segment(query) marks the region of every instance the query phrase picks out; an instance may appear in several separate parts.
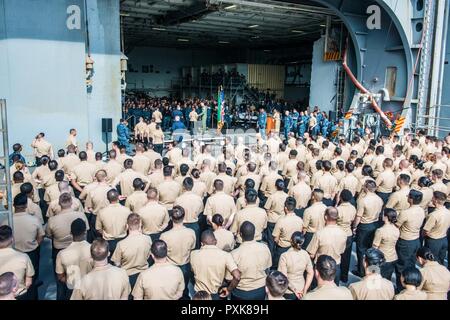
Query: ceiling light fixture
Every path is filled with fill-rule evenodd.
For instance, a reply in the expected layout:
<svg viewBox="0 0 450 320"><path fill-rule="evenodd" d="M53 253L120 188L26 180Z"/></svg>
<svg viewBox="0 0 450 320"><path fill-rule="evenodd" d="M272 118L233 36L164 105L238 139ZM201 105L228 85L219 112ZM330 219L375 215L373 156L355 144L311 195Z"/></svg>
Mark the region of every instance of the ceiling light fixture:
<svg viewBox="0 0 450 320"><path fill-rule="evenodd" d="M218 41L219 44L228 44L231 42L225 41Z"/></svg>
<svg viewBox="0 0 450 320"><path fill-rule="evenodd" d="M238 6L236 5L231 5L226 7L225 6L225 10L229 10L234 9Z"/></svg>
<svg viewBox="0 0 450 320"><path fill-rule="evenodd" d="M320 24L320 27L325 27L327 25L324 24Z"/></svg>
<svg viewBox="0 0 450 320"><path fill-rule="evenodd" d="M182 42L188 42L191 40L187 39L180 38L178 39L177 40L177 41Z"/></svg>
<svg viewBox="0 0 450 320"><path fill-rule="evenodd" d="M164 28L153 27L152 30L159 31L166 31L166 29Z"/></svg>
<svg viewBox="0 0 450 320"><path fill-rule="evenodd" d="M248 28L254 28L259 27L259 25L256 24L248 26Z"/></svg>
<svg viewBox="0 0 450 320"><path fill-rule="evenodd" d="M291 30L291 32L296 33L304 33L304 31L300 30Z"/></svg>

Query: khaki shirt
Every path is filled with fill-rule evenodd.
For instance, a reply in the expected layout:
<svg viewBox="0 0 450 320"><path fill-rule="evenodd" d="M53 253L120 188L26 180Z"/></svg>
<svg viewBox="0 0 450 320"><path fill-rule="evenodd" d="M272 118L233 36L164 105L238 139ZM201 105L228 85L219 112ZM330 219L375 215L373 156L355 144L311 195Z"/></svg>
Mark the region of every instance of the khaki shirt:
<svg viewBox="0 0 450 320"><path fill-rule="evenodd" d="M231 252L234 249L235 245L235 240L234 236L232 232L223 228L220 228L214 231L214 233L215 237L217 241L216 245L218 248L227 252Z"/></svg>
<svg viewBox="0 0 450 320"><path fill-rule="evenodd" d="M61 213L62 209L60 205L59 204L59 198L58 200L54 200L49 204L48 209L46 215L49 218L58 214ZM72 197L72 205L71 209L77 212L84 213L84 209L82 205L80 200L74 197Z"/></svg>
<svg viewBox="0 0 450 320"><path fill-rule="evenodd" d="M174 164L178 162L178 161L182 159L182 151L180 148L176 147L174 147L174 148L166 152L165 157L167 157L169 159L170 163Z"/></svg>
<svg viewBox="0 0 450 320"><path fill-rule="evenodd" d="M315 255L316 261L319 256L324 255L328 255L335 259L336 263L340 264L341 260L341 256L344 252L346 247L347 235L339 226L335 225L327 225L322 229L316 232L306 250L312 255Z"/></svg>
<svg viewBox="0 0 450 320"><path fill-rule="evenodd" d="M148 202L144 207L140 209L137 213L141 218L142 222L143 233L147 235L159 233L163 231L167 226L170 220L167 208L163 206L156 202Z"/></svg>
<svg viewBox="0 0 450 320"><path fill-rule="evenodd" d="M112 189L113 189L110 185L98 184L97 185L97 186L88 191L87 197L85 202L86 208L92 208L92 214L97 215L102 209L106 207L110 204L107 198L107 193Z"/></svg>
<svg viewBox="0 0 450 320"><path fill-rule="evenodd" d="M236 179L236 178L229 176L223 173L221 173L214 178L213 182L210 187L209 192L209 194L212 194L214 190L214 186L213 185L214 181L218 180L222 180L223 182L224 187L223 190L226 194L232 195L235 189Z"/></svg>
<svg viewBox="0 0 450 320"><path fill-rule="evenodd" d="M447 232L450 227L450 211L444 207L437 209L428 215L425 225L423 229L427 232L427 237L434 239L441 239L447 237Z"/></svg>
<svg viewBox="0 0 450 320"><path fill-rule="evenodd" d="M161 123L162 119L162 114L159 110L155 110L157 111L154 111L152 116L156 123Z"/></svg>
<svg viewBox="0 0 450 320"><path fill-rule="evenodd" d="M39 221L43 226L44 222L41 208L37 204L32 201L32 199L28 198L27 205L27 212L31 215L35 216ZM13 214L15 211L13 207L13 209Z"/></svg>
<svg viewBox="0 0 450 320"><path fill-rule="evenodd" d="M120 239L125 237L127 233L127 219L131 212L128 208L118 203L114 203L109 205L98 212L95 226L96 230L101 231L103 239L108 240Z"/></svg>
<svg viewBox="0 0 450 320"><path fill-rule="evenodd" d="M211 218L215 214L221 214L225 221L232 215L236 213L236 206L234 200L234 198L229 195L222 192L217 192L208 198L205 206L204 213L207 217Z"/></svg>
<svg viewBox="0 0 450 320"><path fill-rule="evenodd" d="M147 269L148 267L148 261L147 261L150 256L150 251L152 243L151 239L148 235L140 234L130 234L124 239L118 242L115 250L111 258L115 265L122 268L122 269L126 270L128 276L133 275Z"/></svg>
<svg viewBox="0 0 450 320"><path fill-rule="evenodd" d="M145 206L148 201L147 194L143 191L139 190L134 192L126 199L125 206L129 208L131 212L138 212L141 208Z"/></svg>
<svg viewBox="0 0 450 320"><path fill-rule="evenodd" d="M380 213L381 213L383 205L383 200L379 196L374 193L369 193L359 198L357 202L357 217L361 217L360 223L365 224L372 223L378 221Z"/></svg>
<svg viewBox="0 0 450 320"><path fill-rule="evenodd" d="M137 172L143 175L147 175L150 170L151 166L151 161L149 158L142 154L136 154L133 158L133 164L132 169Z"/></svg>
<svg viewBox="0 0 450 320"><path fill-rule="evenodd" d="M412 205L410 208L399 212L397 219L396 225L400 231L400 239L407 240L415 240L419 238L420 232L423 222L425 218L425 212L420 206L416 205Z"/></svg>
<svg viewBox="0 0 450 320"><path fill-rule="evenodd" d="M153 265L148 269L140 273L135 284L132 294L135 300L141 299L146 300L179 300L182 296L185 286L183 274L180 268L168 262L163 263L157 263Z"/></svg>
<svg viewBox="0 0 450 320"><path fill-rule="evenodd" d="M324 216L327 206L321 202L316 202L309 207L304 211L303 224L303 228L307 230L305 232L314 233L323 228L325 224Z"/></svg>
<svg viewBox="0 0 450 320"><path fill-rule="evenodd" d="M269 248L265 244L257 242L254 240L244 242L237 248L232 251L231 254L241 273L241 279L237 287L239 290L249 291L264 287L267 275L266 274L266 270L270 268L272 264L272 257ZM230 275L227 275L227 280L231 279Z"/></svg>
<svg viewBox="0 0 450 320"><path fill-rule="evenodd" d="M318 177L317 183L315 187L320 189L323 190L325 199L333 199L337 189L338 183L336 178L328 172L324 172L323 177L322 175L319 179Z"/></svg>
<svg viewBox="0 0 450 320"><path fill-rule="evenodd" d="M205 183L206 187L208 192L210 192L214 182L217 176L214 172L210 171L205 171L200 174L200 180Z"/></svg>
<svg viewBox="0 0 450 320"><path fill-rule="evenodd" d="M409 188L404 188L391 194L387 203L386 204L386 208L391 208L397 211L397 212L403 210L407 209L411 206L408 202L408 197L410 190Z"/></svg>
<svg viewBox="0 0 450 320"><path fill-rule="evenodd" d="M287 161L282 172L284 173L282 174L288 178L292 178L293 176L297 176L297 166L298 162L296 159L292 159L288 161Z"/></svg>
<svg viewBox="0 0 450 320"><path fill-rule="evenodd" d="M175 201L174 205L179 205L185 210L185 214L184 223L194 223L198 221L198 217L204 209L203 201L201 197L191 191L192 192L186 192L179 196Z"/></svg>
<svg viewBox="0 0 450 320"><path fill-rule="evenodd" d="M160 184L157 188L159 195L159 200L162 205L166 206L167 209L170 210L172 209L175 202L177 198L181 193L181 187L176 181L170 180L172 181L165 181Z"/></svg>
<svg viewBox="0 0 450 320"><path fill-rule="evenodd" d="M253 223L255 227L255 240L258 241L262 240L262 232L266 229L267 225L267 217L266 213L264 209L260 208L255 204L252 204L241 210L237 213L233 221L232 225L230 229L231 232L236 235L238 243L242 243L242 239L239 233L240 228L242 224L246 221Z"/></svg>
<svg viewBox="0 0 450 320"><path fill-rule="evenodd" d="M148 177L149 185L152 187L157 188L160 184L164 182L164 176L162 171L160 170L159 170L152 172Z"/></svg>
<svg viewBox="0 0 450 320"><path fill-rule="evenodd" d="M288 196L285 192L281 191L276 191L276 192L270 195L267 200L264 207L267 211L268 218L268 222L272 223L276 223L280 217L284 216L285 214L284 209L284 205L286 200Z"/></svg>
<svg viewBox="0 0 450 320"><path fill-rule="evenodd" d="M96 166L93 164L86 161L82 161L82 162L75 166L70 173L70 177L74 180L82 187L83 187L93 182L96 172Z"/></svg>
<svg viewBox="0 0 450 320"><path fill-rule="evenodd" d="M266 197L268 197L278 191L277 190L275 184L276 180L280 179L283 180L283 178L276 172L271 171L267 175L263 177L260 189Z"/></svg>
<svg viewBox="0 0 450 320"><path fill-rule="evenodd" d="M37 237L43 237L45 234L44 230L40 221L37 217L26 212L22 212L20 213L14 213L13 216L14 234L14 238L15 248L20 251L25 253L30 252L36 249L40 245L37 241Z"/></svg>
<svg viewBox="0 0 450 320"><path fill-rule="evenodd" d="M71 232L71 225L73 221L79 218L85 222L87 230L89 230L89 224L87 219L84 213L73 211L69 209L69 211L63 211L59 213L59 214L49 218L47 224L45 232L47 237L51 238L53 243L53 247L57 249L65 249L72 243L73 239Z"/></svg>
<svg viewBox="0 0 450 320"><path fill-rule="evenodd" d="M207 188L206 184L202 181L198 179L199 180L193 179L194 181L194 186L192 190L192 192L198 195L203 198L206 194L207 192Z"/></svg>
<svg viewBox="0 0 450 320"><path fill-rule="evenodd" d="M131 195L134 191L133 183L134 179L139 178L141 178L143 181L145 183L149 181L146 176L143 175L130 169L126 169L126 170L119 174L112 183L113 188L114 187L119 184L121 189L121 193L122 195L127 197Z"/></svg>
<svg viewBox="0 0 450 320"><path fill-rule="evenodd" d="M66 274L66 284L69 289L73 289L79 285L82 277L84 276L92 270L94 264L91 255L90 251L91 245L86 241L79 242L73 242L66 248L62 250L57 254L55 272L58 274Z"/></svg>
<svg viewBox="0 0 450 320"><path fill-rule="evenodd" d="M299 182L289 190L288 195L294 197L297 203L296 205L297 209L299 209L306 208L311 197L312 193L310 186L307 183L303 182Z"/></svg>
<svg viewBox="0 0 450 320"><path fill-rule="evenodd" d="M420 271L422 275L422 282L419 288L426 292L428 300L447 300L447 293L450 286L450 272L446 268L435 261L428 261Z"/></svg>
<svg viewBox="0 0 450 320"><path fill-rule="evenodd" d="M301 300L353 300L353 297L350 291L345 287L339 287L334 283L330 283L319 287L307 293Z"/></svg>
<svg viewBox="0 0 450 320"><path fill-rule="evenodd" d="M191 111L189 114L189 119L191 122L195 122L199 120L198 119L199 117L197 112L195 111Z"/></svg>
<svg viewBox="0 0 450 320"><path fill-rule="evenodd" d="M352 224L356 217L356 208L350 203L346 202L341 204L337 207L338 213L337 225L342 228L342 230L346 233L347 237L352 236L353 232L352 231Z"/></svg>
<svg viewBox="0 0 450 320"><path fill-rule="evenodd" d="M120 268L108 264L104 266L95 267L86 275L81 280L80 287L74 289L71 300L127 300L131 290L129 280L126 271Z"/></svg>
<svg viewBox="0 0 450 320"><path fill-rule="evenodd" d="M67 174L71 173L75 167L76 166L81 163L81 162L78 156L72 153L70 153L68 154L62 158L58 159L61 165L61 169Z"/></svg>
<svg viewBox="0 0 450 320"><path fill-rule="evenodd" d="M150 166L151 170L154 170L155 168L154 164L157 159L161 159L161 155L153 150L152 151L151 149L144 152L143 155L150 159Z"/></svg>
<svg viewBox="0 0 450 320"><path fill-rule="evenodd" d="M293 233L297 231L302 232L303 226L303 220L299 217L293 213L287 215L281 216L276 223L273 231L271 236L278 238L277 245L283 248L289 248L291 245L291 237Z"/></svg>
<svg viewBox="0 0 450 320"><path fill-rule="evenodd" d="M348 174L340 180L338 188L339 191L341 191L345 189L349 190L352 194L354 196L359 190L359 181L353 173L352 174Z"/></svg>
<svg viewBox="0 0 450 320"><path fill-rule="evenodd" d="M231 254L220 249L216 246L212 245L203 245L201 249L192 251L191 254L190 260L195 279L195 284L194 288L196 292L201 291L206 291L211 294L217 294L220 287L221 287L227 272L230 273L238 268Z"/></svg>
<svg viewBox="0 0 450 320"><path fill-rule="evenodd" d="M236 208L238 211L243 209L247 207L248 205L244 196L240 196L236 201ZM257 198L256 203L257 206L259 206L260 202L260 200L261 199Z"/></svg>
<svg viewBox="0 0 450 320"><path fill-rule="evenodd" d="M104 166L103 168L106 172L108 181L111 182L124 170L122 165L118 162L115 160L109 160Z"/></svg>
<svg viewBox="0 0 450 320"><path fill-rule="evenodd" d="M294 288L296 292L304 289L305 283L305 272L313 272L313 265L310 257L306 250L297 250L291 247L289 250L281 254L278 266L278 271L282 272L289 280L289 287ZM289 288L288 293L293 293Z"/></svg>
<svg viewBox="0 0 450 320"><path fill-rule="evenodd" d="M50 143L43 139L39 140L34 140L32 144L33 149L34 148L36 158L37 157L47 156L51 158L52 158L53 154L53 151L52 146Z"/></svg>
<svg viewBox="0 0 450 320"><path fill-rule="evenodd" d="M394 289L392 282L388 280L383 278L380 274L372 274L366 276L361 280L357 282L350 284L349 288L353 296L354 300L392 300L395 294Z"/></svg>
<svg viewBox="0 0 450 320"><path fill-rule="evenodd" d="M397 180L394 172L390 169L384 169L378 176L376 180L377 187L377 191L379 192L386 193L391 193L395 187L396 185L396 180Z"/></svg>
<svg viewBox="0 0 450 320"><path fill-rule="evenodd" d="M393 262L397 260L396 244L401 232L399 230L395 225L389 223L385 223L382 227L376 230L373 242L373 245L377 247L384 255L387 262Z"/></svg>
<svg viewBox="0 0 450 320"><path fill-rule="evenodd" d="M395 295L393 300L427 300L427 293L421 290L413 289L415 290L411 290L403 289L399 294Z"/></svg>
<svg viewBox="0 0 450 320"><path fill-rule="evenodd" d="M196 242L196 237L195 232L191 229L182 226L175 228L161 234L160 239L161 240L166 242L168 249L168 259L173 263L179 266L182 266L190 262L190 257L191 251L195 248Z"/></svg>
<svg viewBox="0 0 450 320"><path fill-rule="evenodd" d="M35 275L35 271L28 255L12 248L9 247L7 248L0 249L0 274L7 272L13 272L17 278L18 282L18 289L15 295L17 296L22 294L27 291L25 284L26 277L30 278Z"/></svg>
<svg viewBox="0 0 450 320"><path fill-rule="evenodd" d="M248 173L246 174L241 176L238 181L236 185L237 188L241 188L241 190L244 189L246 180L248 179L252 179L255 183L255 187L253 188L258 191L261 184L261 176L254 173Z"/></svg>

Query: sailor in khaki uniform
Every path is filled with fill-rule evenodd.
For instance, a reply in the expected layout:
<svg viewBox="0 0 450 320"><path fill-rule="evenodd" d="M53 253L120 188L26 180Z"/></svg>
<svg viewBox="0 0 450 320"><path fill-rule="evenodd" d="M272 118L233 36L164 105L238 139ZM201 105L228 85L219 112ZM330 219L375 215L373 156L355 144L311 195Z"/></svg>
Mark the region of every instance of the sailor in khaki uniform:
<svg viewBox="0 0 450 320"><path fill-rule="evenodd" d="M104 165L103 169L106 171L108 179L108 180L111 184L119 174L124 170L123 163L121 165L116 159L117 154L115 150L111 150L110 152L109 150L109 161Z"/></svg>
<svg viewBox="0 0 450 320"><path fill-rule="evenodd" d="M433 194L432 202L436 209L428 215L425 225L423 229L425 237L425 246L430 249L438 262L443 265L448 247L447 233L450 226L450 210L446 209L445 204L447 198L446 194L436 190Z"/></svg>
<svg viewBox="0 0 450 320"><path fill-rule="evenodd" d="M236 235L237 243L241 245L242 240L239 234L240 226L246 221L250 221L255 227L255 235L254 237L256 241L261 241L263 238L263 232L267 226L267 215L265 210L258 207L256 203L258 197L257 192L253 189L248 189L245 194L246 204L245 208L237 212L230 229L231 232Z"/></svg>
<svg viewBox="0 0 450 320"><path fill-rule="evenodd" d="M136 153L134 157L132 158L133 160L133 164L132 169L137 172L143 175L147 175L149 173L151 166L151 161L148 157L143 154L145 150L144 145L141 143L137 143L136 146Z"/></svg>
<svg viewBox="0 0 450 320"><path fill-rule="evenodd" d="M317 283L317 288L307 293L303 296L302 300L353 300L351 292L345 287L338 287L334 281L336 277L336 261L331 257L327 255L321 255L317 260L315 266L314 273Z"/></svg>
<svg viewBox="0 0 450 320"><path fill-rule="evenodd" d="M307 207L309 202L311 198L312 192L311 188L306 181L307 175L305 171L299 171L297 176L298 182L294 186L289 189L288 195L293 197L296 201L296 208L295 212L299 217L303 218L304 212Z"/></svg>
<svg viewBox="0 0 450 320"><path fill-rule="evenodd" d="M376 180L377 188L377 195L381 197L385 205L386 204L391 194L396 186L397 180L395 174L392 169L393 163L392 159L386 158L383 162L383 170L378 176Z"/></svg>
<svg viewBox="0 0 450 320"><path fill-rule="evenodd" d="M72 195L72 209L81 213L84 213L84 209L82 204L81 201L73 196L73 190L70 185L67 181L62 181L58 183L57 184L59 191L59 195L63 193L68 193ZM46 215L47 218L49 218L60 213L62 210L61 206L59 204L59 198L54 200L49 203Z"/></svg>
<svg viewBox="0 0 450 320"><path fill-rule="evenodd" d="M18 300L27 300L30 298L27 291L32 284L35 273L32 263L28 255L12 248L13 242L13 230L8 226L4 225L0 227L0 275L9 272L13 272L18 282L17 288L14 294Z"/></svg>
<svg viewBox="0 0 450 320"><path fill-rule="evenodd" d="M284 179L278 174L277 169L278 171L278 166L276 162L272 160L269 164L269 173L263 177L260 189L264 196L268 197L277 191L276 185L275 182L280 179Z"/></svg>
<svg viewBox="0 0 450 320"><path fill-rule="evenodd" d="M33 141L32 140L31 147L33 148L37 166L41 165L40 159L44 156L48 156L51 159L55 158L54 157L53 148L51 144L45 140L45 134L43 133L39 133Z"/></svg>
<svg viewBox="0 0 450 320"><path fill-rule="evenodd" d="M191 177L186 177L182 183L184 192L176 198L174 205L182 206L185 211L184 225L194 231L196 235L197 240L196 245L197 250L200 246L200 236L199 215L203 212L204 208L203 199L198 195L192 192L194 182Z"/></svg>
<svg viewBox="0 0 450 320"><path fill-rule="evenodd" d="M338 286L340 279L340 270L341 256L345 251L347 239L347 235L344 230L337 225L338 211L335 207L328 207L325 211L324 218L325 216L325 227L315 233L311 241L306 250L310 254L311 258L316 260L322 255L330 255L336 262L336 276L335 281Z"/></svg>
<svg viewBox="0 0 450 320"><path fill-rule="evenodd" d="M169 211L172 210L174 204L177 198L181 193L181 186L177 182L173 180L172 176L173 170L171 166L167 166L163 168L164 182L158 185L157 188L159 195L159 202L166 207Z"/></svg>
<svg viewBox="0 0 450 320"><path fill-rule="evenodd" d="M79 153L79 157L81 162L75 166L69 174L70 180L75 192L75 196L78 196L82 191L85 186L93 182L96 171L96 166L93 164L87 161L87 153L83 151Z"/></svg>
<svg viewBox="0 0 450 320"><path fill-rule="evenodd" d="M296 215L294 211L296 207L296 200L292 197L287 197L284 204L284 209L285 215L280 217L276 223L272 234L275 244L275 251L273 255L273 267L277 268L280 257L284 252L288 251L291 246L291 237L294 232L301 232L303 228L303 220Z"/></svg>
<svg viewBox="0 0 450 320"><path fill-rule="evenodd" d="M410 178L408 175L401 174L397 179L397 183L399 190L391 194L386 204L386 208L391 208L399 212L399 211L403 210L408 209L410 205L408 202L408 195L411 189L409 188Z"/></svg>
<svg viewBox="0 0 450 320"><path fill-rule="evenodd" d="M415 265L415 254L420 245L420 234L422 225L425 218L425 212L420 206L423 196L421 192L416 190L410 190L407 200L410 206L408 209L400 211L399 210L396 225L400 231L400 237L396 244L396 248L398 259L396 267L397 289L403 289L400 280L402 271L407 268Z"/></svg>
<svg viewBox="0 0 450 320"><path fill-rule="evenodd" d="M59 204L62 209L60 213L48 219L45 232L48 238L52 239L52 256L54 267L56 262L56 257L59 251L68 247L72 243L73 239L71 233L71 223L75 220L79 218L83 220L86 224L86 228L89 229L89 224L87 219L84 213L73 211L72 206L72 197L69 193L64 193L60 195Z"/></svg>
<svg viewBox="0 0 450 320"><path fill-rule="evenodd" d="M364 260L365 276L360 281L350 284L349 288L353 296L354 300L392 300L395 294L392 282L382 277L380 273L380 268L385 260L384 255L380 250L373 248L369 248L366 252Z"/></svg>
<svg viewBox="0 0 450 320"><path fill-rule="evenodd" d="M108 241L110 252L114 252L117 242L126 237L127 231L127 221L130 211L127 207L123 206L119 203L119 194L116 189L112 189L107 192L107 198L110 204L98 212L95 224L95 228L102 238Z"/></svg>
<svg viewBox="0 0 450 320"><path fill-rule="evenodd" d="M140 272L145 271L148 267L148 260L150 256L150 250L152 242L150 237L142 233L142 224L140 216L132 212L127 218L128 236L122 240L118 242L113 254L112 255L111 260L116 266L120 267L126 271L132 288L133 288Z"/></svg>
<svg viewBox="0 0 450 320"><path fill-rule="evenodd" d="M71 300L127 300L131 290L127 274L125 270L111 265L108 261L109 250L107 241L103 239L96 239L91 246L91 255L94 261L94 266L92 270L81 279L79 286L75 288L71 297Z"/></svg>
<svg viewBox="0 0 450 320"><path fill-rule="evenodd" d="M149 186L156 188L164 181L163 166L162 160L157 158L154 162L154 167L150 175L148 176Z"/></svg>
<svg viewBox="0 0 450 320"><path fill-rule="evenodd" d="M450 272L443 266L436 261L434 256L430 249L426 247L420 247L416 254L417 261L421 267L420 271L422 275L422 282L419 288L427 293L427 300L447 300L447 296L450 285Z"/></svg>
<svg viewBox="0 0 450 320"><path fill-rule="evenodd" d="M266 273L272 264L271 253L267 246L263 243L256 242L254 239L255 227L251 222L247 221L240 226L240 235L243 241L243 242L238 248L233 250L231 254L241 273L240 281L236 288L231 293L231 300L264 300L266 295L265 286ZM231 275L227 274L227 280L231 280Z"/></svg>
<svg viewBox="0 0 450 320"><path fill-rule="evenodd" d="M66 248L62 250L57 254L55 272L57 276L57 300L69 300L73 292L73 289L79 285L82 277L92 270L93 264L92 258L90 252L91 245L86 241L86 224L82 219L76 218L71 224L71 234L73 238L73 242Z"/></svg>
<svg viewBox="0 0 450 320"><path fill-rule="evenodd" d="M207 219L210 224L213 214L221 214L225 220L228 227L232 222L236 213L236 206L233 197L223 191L224 185L223 181L219 179L214 181L214 194L210 196L207 200L205 205L204 214L207 218Z"/></svg>
<svg viewBox="0 0 450 320"><path fill-rule="evenodd" d="M357 205L357 214L353 226L353 231L356 235L356 240L355 238L358 263L357 270L352 271L355 275L364 276L364 256L367 249L372 247L373 238L376 230L378 228L379 220L383 205L383 201L379 196L375 194L376 188L376 184L374 180L369 179L364 183L363 195L358 198Z"/></svg>
<svg viewBox="0 0 450 320"><path fill-rule="evenodd" d="M224 227L224 221L223 217L219 214L215 214L212 218L212 226L214 231L214 235L217 241L216 245L218 248L227 252L231 252L235 246L235 238L233 233L225 228Z"/></svg>
<svg viewBox="0 0 450 320"><path fill-rule="evenodd" d="M148 201L146 192L144 191L145 185L141 178L136 178L133 182L133 186L135 191L129 196L127 198L125 204L125 206L129 208L131 212L138 212L141 208L145 206L147 202Z"/></svg>
<svg viewBox="0 0 450 320"><path fill-rule="evenodd" d="M312 204L305 210L303 218L303 232L305 235L305 241L303 245L303 249L306 249L310 242L313 236L316 232L324 227L325 223L324 217L325 211L327 207L322 203L323 195L323 191L319 189L315 189L313 192L311 200L312 200Z"/></svg>
<svg viewBox="0 0 450 320"><path fill-rule="evenodd" d="M14 229L14 248L21 252L27 254L31 261L35 272L34 281L39 277L40 246L45 234L40 220L36 216L32 215L27 212L27 207L28 197L23 193L19 193L14 199L13 203L14 207L13 221ZM29 296L37 299L37 288L31 292Z"/></svg>
<svg viewBox="0 0 450 320"><path fill-rule="evenodd" d="M289 281L289 286L285 298L291 300L301 299L308 291L310 287L314 277L313 265L310 257L307 251L303 250L302 247L305 239L303 234L296 230L291 237L291 247L285 253L281 254L278 265L278 271L279 271L286 275ZM305 277L305 272L306 274L306 280Z"/></svg>
<svg viewBox="0 0 450 320"><path fill-rule="evenodd" d="M402 272L401 280L402 284L405 289L398 294L394 296L394 300L427 300L427 293L419 289L421 285L422 281L422 275L420 271L415 267L411 267L406 269Z"/></svg>
<svg viewBox="0 0 450 320"><path fill-rule="evenodd" d="M313 187L323 190L324 194L323 203L328 206L334 206L334 200L336 193L338 182L336 178L330 173L332 167L330 161L322 161L322 165L324 172L322 176L318 178L315 186Z"/></svg>
<svg viewBox="0 0 450 320"><path fill-rule="evenodd" d="M166 229L168 225L170 220L168 211L166 207L158 203L158 192L155 188L151 187L147 191L147 197L148 201L146 205L137 212L140 216L142 220L143 229L143 233L150 236L153 242L158 239L161 233Z"/></svg>
<svg viewBox="0 0 450 320"><path fill-rule="evenodd" d="M201 249L192 251L190 259L192 270L194 274L195 284L194 288L196 292L201 291L205 291L212 295L212 299L219 299L219 295L223 298L228 296L231 291L237 286L240 280L240 273L234 260L231 254L220 249L216 245L217 241L215 238L214 233L210 230L205 230L201 236ZM227 272L232 275L232 279L227 287L219 291L226 276Z"/></svg>
<svg viewBox="0 0 450 320"><path fill-rule="evenodd" d="M383 211L383 221L384 223L382 227L376 230L373 242L373 247L380 250L384 254L385 258L385 262L381 266L381 272L382 277L390 281L395 268L396 263L398 258L396 250L396 244L400 235L400 231L395 224L397 221L397 212L394 210L386 207Z"/></svg>
<svg viewBox="0 0 450 320"><path fill-rule="evenodd" d="M168 257L171 262L181 268L185 283L185 287L183 293L183 299L189 299L188 285L191 275L190 255L191 251L195 249L196 239L195 232L191 229L185 227L183 223L185 217L185 213L183 208L179 206L174 206L171 218L173 225L172 229L161 234L160 239L166 243L168 248Z"/></svg>
<svg viewBox="0 0 450 320"><path fill-rule="evenodd" d="M132 292L134 300L178 300L182 297L185 286L183 275L180 267L170 262L167 256L168 252L168 248L165 242L157 239L151 246L151 256L154 262L154 264L148 269L140 273Z"/></svg>
<svg viewBox="0 0 450 320"><path fill-rule="evenodd" d="M348 275L350 264L351 254L352 250L353 238L352 226L354 221L356 217L356 208L350 203L353 199L352 192L344 188L340 193L340 199L339 204L337 208L338 212L337 225L347 234L346 246L345 250L341 257L340 274L340 281L344 282L348 282Z"/></svg>
<svg viewBox="0 0 450 320"><path fill-rule="evenodd" d="M275 243L273 237L273 233L275 225L279 218L285 215L285 202L288 196L284 191L285 187L285 182L281 179L275 180L275 186L277 191L273 193L268 197L264 207L266 209L267 213L268 220L266 232L266 239L270 250L273 255L275 252Z"/></svg>
<svg viewBox="0 0 450 320"><path fill-rule="evenodd" d="M124 162L124 166L125 170L116 177L112 183L112 187L120 186L120 194L125 197L130 196L134 190L133 185L134 179L139 178L145 183L149 182L149 180L146 176L134 171L132 168L133 164L133 159L126 159Z"/></svg>

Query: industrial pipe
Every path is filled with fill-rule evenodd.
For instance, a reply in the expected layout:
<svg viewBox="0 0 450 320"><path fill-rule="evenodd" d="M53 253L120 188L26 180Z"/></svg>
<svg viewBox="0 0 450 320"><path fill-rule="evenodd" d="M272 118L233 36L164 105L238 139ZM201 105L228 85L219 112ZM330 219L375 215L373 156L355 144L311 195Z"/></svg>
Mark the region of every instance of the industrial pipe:
<svg viewBox="0 0 450 320"><path fill-rule="evenodd" d="M390 128L392 127L392 123L382 110L376 101L373 97L372 93L369 92L356 78L350 69L347 64L347 53L348 43L348 39L347 37L347 42L345 48L344 47L343 61L342 63L343 67L350 79L354 84L362 93L371 95L370 96L370 101L373 108L380 116L386 125L386 126Z"/></svg>

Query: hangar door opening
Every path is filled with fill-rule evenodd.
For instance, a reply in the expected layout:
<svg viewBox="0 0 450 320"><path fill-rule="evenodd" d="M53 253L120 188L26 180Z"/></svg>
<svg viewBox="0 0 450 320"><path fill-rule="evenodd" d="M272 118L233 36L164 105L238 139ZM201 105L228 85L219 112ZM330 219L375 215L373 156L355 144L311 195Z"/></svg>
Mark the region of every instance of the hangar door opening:
<svg viewBox="0 0 450 320"><path fill-rule="evenodd" d="M277 1L215 0L204 1L188 0L121 0L122 47L128 61L128 67L124 77L124 112L128 114L136 110L145 117L145 111L149 106L148 99L166 97L183 101L187 99L216 99L219 86L223 87L226 101L233 113L251 112L263 104L270 112L274 107L283 112L285 108L294 106L299 111L319 106L321 110L334 113L348 107L353 95L352 88L342 69L342 57L348 33L343 23L331 10L312 1L298 1L294 3ZM354 53L350 40L348 63L353 69Z"/></svg>

